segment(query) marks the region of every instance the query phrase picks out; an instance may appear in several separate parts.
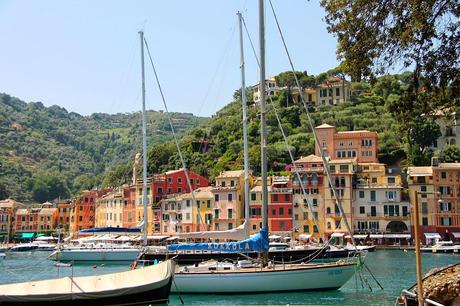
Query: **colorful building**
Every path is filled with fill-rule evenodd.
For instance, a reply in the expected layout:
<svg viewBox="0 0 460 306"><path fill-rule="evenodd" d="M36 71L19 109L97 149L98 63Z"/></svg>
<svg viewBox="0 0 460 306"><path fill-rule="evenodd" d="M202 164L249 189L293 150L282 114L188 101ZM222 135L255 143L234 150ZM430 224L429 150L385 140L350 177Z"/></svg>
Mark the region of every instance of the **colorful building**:
<svg viewBox="0 0 460 306"><path fill-rule="evenodd" d="M293 229L294 227L293 237L296 238L300 233L307 237L312 236L319 239L324 233L324 190L325 178L323 160L318 156L314 155L310 155L306 157L302 157L294 162L295 167L291 169L292 174L291 176L293 191ZM305 201L302 189L302 185L305 190L307 201ZM313 218L316 218L319 228L317 228ZM307 203L310 203L314 216L310 210ZM295 172L299 172L300 178L300 182Z"/></svg>
<svg viewBox="0 0 460 306"><path fill-rule="evenodd" d="M69 199L65 201L61 201L56 203L56 206L58 211L58 215L57 220L58 218L58 223L57 227L64 231L65 232L69 232L70 226L70 220L72 208L72 203Z"/></svg>
<svg viewBox="0 0 460 306"><path fill-rule="evenodd" d="M316 96L317 94L316 100L318 105L335 105L346 102L350 100L350 83L342 78L336 77L331 77L321 84L316 88Z"/></svg>
<svg viewBox="0 0 460 306"><path fill-rule="evenodd" d="M332 177L332 180L343 209L343 215L336 203L336 199L333 194L333 190L327 182L324 189L325 224L325 231L326 237L330 237L335 233L339 233L345 235L349 234L349 233L342 219L345 216L351 229L353 225L353 176L356 172L357 168L357 158L349 159L333 160L329 161L329 166Z"/></svg>
<svg viewBox="0 0 460 306"><path fill-rule="evenodd" d="M354 233L359 233L364 234L373 233L392 234L388 236L397 239L403 239L409 237L410 221L410 206L403 191L401 176L388 173L384 164L374 163L368 164L358 164L357 179L354 191L354 198L353 223Z"/></svg>
<svg viewBox="0 0 460 306"><path fill-rule="evenodd" d="M377 156L378 152L378 136L376 132L371 132L366 130L337 132L336 131L335 127L327 124L323 124L316 127L316 130L318 137L320 143L315 146L315 154L320 156L319 145L321 146L326 156L330 157L332 161L336 159L348 160L355 157L359 163L374 163L378 162Z"/></svg>
<svg viewBox="0 0 460 306"><path fill-rule="evenodd" d="M136 227L138 223L136 217L135 192L135 188L132 186L125 186L121 189L123 189L124 204L123 211L123 219L122 226L127 228L131 228Z"/></svg>
<svg viewBox="0 0 460 306"><path fill-rule="evenodd" d="M15 238L32 238L39 233L48 235L55 231L58 223L58 212L57 208L53 207L51 203L46 202L39 207L35 207L21 208L16 210L15 218L13 227L15 232ZM30 236L25 236L26 232Z"/></svg>
<svg viewBox="0 0 460 306"><path fill-rule="evenodd" d="M96 208L95 214L96 218L95 227L123 227L123 210L127 199L124 198L123 188L118 188L104 195L96 200Z"/></svg>
<svg viewBox="0 0 460 306"><path fill-rule="evenodd" d="M13 227L13 222L15 215L16 209L26 206L24 204L17 202L11 199L0 200L0 242L8 242L12 238L14 230Z"/></svg>
<svg viewBox="0 0 460 306"><path fill-rule="evenodd" d="M74 234L83 229L87 229L95 227L95 207L97 198L102 196L107 193L111 191L111 189L105 189L99 190L85 191L73 201L72 209L70 213L70 232Z"/></svg>
<svg viewBox="0 0 460 306"><path fill-rule="evenodd" d="M153 192L153 198L155 199L155 203L157 203L163 198L168 195L175 194L187 193L191 192L189 185L187 182L185 172L183 169L179 169L165 172L157 175L154 175L152 184ZM209 184L208 180L202 176L188 169L188 176L190 180L190 184L193 190L202 187L207 187Z"/></svg>
<svg viewBox="0 0 460 306"><path fill-rule="evenodd" d="M216 186L212 187L211 190L213 194L214 202L213 206L214 224L213 228L216 230L227 230L235 228L242 224L244 221L244 170L237 170L235 171L222 171L216 178Z"/></svg>

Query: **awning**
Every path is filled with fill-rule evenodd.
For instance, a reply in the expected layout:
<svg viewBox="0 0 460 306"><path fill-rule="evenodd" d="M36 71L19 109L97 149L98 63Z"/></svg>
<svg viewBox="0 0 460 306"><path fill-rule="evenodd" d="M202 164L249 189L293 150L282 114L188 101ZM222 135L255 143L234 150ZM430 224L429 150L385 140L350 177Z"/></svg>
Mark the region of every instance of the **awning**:
<svg viewBox="0 0 460 306"><path fill-rule="evenodd" d="M25 232L27 233L22 233L21 238L26 239L30 239L34 237L35 233L31 232L33 233L31 233Z"/></svg>
<svg viewBox="0 0 460 306"><path fill-rule="evenodd" d="M440 234L436 233L424 233L426 239L441 239L441 238Z"/></svg>
<svg viewBox="0 0 460 306"><path fill-rule="evenodd" d="M404 239L410 239L411 237L411 235L409 234L384 234L384 237L387 238Z"/></svg>
<svg viewBox="0 0 460 306"><path fill-rule="evenodd" d="M381 239L385 236L382 234L371 234L368 236L372 239Z"/></svg>
<svg viewBox="0 0 460 306"><path fill-rule="evenodd" d="M460 238L460 232L452 232L452 234L454 237L455 238Z"/></svg>
<svg viewBox="0 0 460 306"><path fill-rule="evenodd" d="M343 233L334 233L330 236L333 237L338 237L339 238L344 237L345 234Z"/></svg>
<svg viewBox="0 0 460 306"><path fill-rule="evenodd" d="M155 240L161 240L166 238L169 236L163 235L151 235L147 236L148 239Z"/></svg>
<svg viewBox="0 0 460 306"><path fill-rule="evenodd" d="M312 235L310 234L300 234L298 237L299 240L306 240L312 237Z"/></svg>
<svg viewBox="0 0 460 306"><path fill-rule="evenodd" d="M366 234L354 234L353 237L355 239L363 239L367 238L368 235ZM345 238L351 238L351 236L350 235L346 235Z"/></svg>

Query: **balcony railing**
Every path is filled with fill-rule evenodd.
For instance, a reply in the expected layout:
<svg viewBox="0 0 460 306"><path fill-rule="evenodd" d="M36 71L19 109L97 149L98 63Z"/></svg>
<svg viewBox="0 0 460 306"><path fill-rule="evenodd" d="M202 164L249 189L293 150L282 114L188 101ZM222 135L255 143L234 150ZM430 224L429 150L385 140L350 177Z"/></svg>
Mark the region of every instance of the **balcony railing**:
<svg viewBox="0 0 460 306"><path fill-rule="evenodd" d="M292 188L272 188L271 192L274 193L292 193Z"/></svg>

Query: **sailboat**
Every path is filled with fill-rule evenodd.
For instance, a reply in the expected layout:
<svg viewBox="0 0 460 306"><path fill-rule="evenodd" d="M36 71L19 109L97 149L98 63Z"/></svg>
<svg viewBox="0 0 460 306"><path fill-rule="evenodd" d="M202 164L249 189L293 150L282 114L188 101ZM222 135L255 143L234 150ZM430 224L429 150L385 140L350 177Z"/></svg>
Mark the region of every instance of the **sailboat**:
<svg viewBox="0 0 460 306"><path fill-rule="evenodd" d="M259 17L261 61L260 74L261 109L262 185L262 208L263 222L262 229L254 236L240 242L214 243L187 243L170 245L166 248L170 251L216 251L230 254L234 253L241 254L258 252L260 259L257 263L247 260L241 260L237 264L221 262L211 262L190 266L181 267L176 270L174 285L171 290L180 293L251 293L320 290L334 290L343 286L354 274L357 263L340 261L334 263L318 264L277 264L269 262L268 253L269 248L268 233L268 203L266 143L265 108L264 29L264 15L263 0L259 0ZM245 104L244 95L244 70L242 74L243 105ZM240 40L242 39L241 22L241 14L238 13L240 24ZM242 69L244 69L244 65L242 60Z"/></svg>
<svg viewBox="0 0 460 306"><path fill-rule="evenodd" d="M0 285L0 305L41 305L45 304L56 305L129 305L167 303L172 283L176 264L172 259L151 266L122 272L100 275L76 277L69 277ZM143 132L144 140L143 144L144 160L144 186L146 186L146 147L145 132L146 128L145 121L145 98L143 44L143 33L141 30L140 35L141 39L143 108ZM144 224L144 243L147 239L146 233L147 227L147 222ZM147 217L146 201L144 201L144 216Z"/></svg>

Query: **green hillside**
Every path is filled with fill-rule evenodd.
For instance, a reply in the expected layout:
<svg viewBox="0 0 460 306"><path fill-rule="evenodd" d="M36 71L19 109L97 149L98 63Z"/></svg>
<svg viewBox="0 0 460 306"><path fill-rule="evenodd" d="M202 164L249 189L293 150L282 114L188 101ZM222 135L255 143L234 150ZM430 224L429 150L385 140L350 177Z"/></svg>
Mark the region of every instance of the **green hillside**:
<svg viewBox="0 0 460 306"><path fill-rule="evenodd" d="M385 76L374 81L372 85L364 82L351 84L353 95L349 102L336 106L322 106L310 109L316 125L326 123L336 126L337 130L358 130L365 129L378 132L379 138L379 161L390 165L399 163L409 157L411 164L419 165L428 164L433 152L421 148L432 143L439 133L439 128L430 117L420 117L420 110L410 110L412 119L403 121L398 111L398 103L407 90L410 82L410 72L399 75ZM189 167L194 171L212 179L222 170L242 169L243 165L242 116L241 104L238 91L235 91L234 100L212 117L210 121L186 133L181 140L181 145ZM293 103L291 88L293 83L292 74L286 71L276 77L280 86L289 86L273 99L281 118L283 128L296 158L314 153L314 141L304 108L297 103ZM268 150L269 172L274 173L282 173L287 165L291 163L271 105L268 105L267 123L268 127ZM154 173L180 167L177 151L173 143L167 142L150 148L149 157L149 172ZM250 166L254 173L258 174L260 170L259 119L258 109L248 102L249 114L248 132L249 136L249 152ZM305 73L297 72L301 83L310 86L321 83L333 70L315 77L309 76ZM121 181L121 171L130 171L128 166L118 172L113 172L108 176L108 180ZM409 134L408 130L418 131L419 137ZM249 102L252 95L248 88Z"/></svg>
<svg viewBox="0 0 460 306"><path fill-rule="evenodd" d="M103 178L111 169L132 159L136 152L140 152L141 144L141 112L109 115L99 113L88 116L83 116L66 110L58 106L45 107L39 102L26 103L6 94L0 94L0 199L8 196L21 201L49 199L49 195L68 196L82 189L100 186ZM172 139L166 115L162 112L148 111L148 135L150 144L158 144ZM195 127L206 122L207 118L196 117L191 114L173 113L172 115L177 131L181 134L188 129Z"/></svg>

